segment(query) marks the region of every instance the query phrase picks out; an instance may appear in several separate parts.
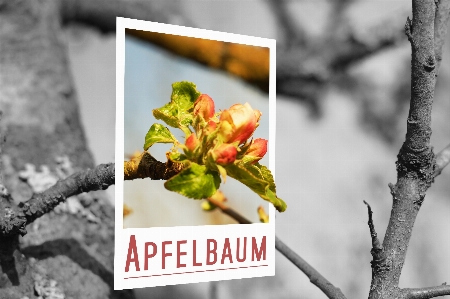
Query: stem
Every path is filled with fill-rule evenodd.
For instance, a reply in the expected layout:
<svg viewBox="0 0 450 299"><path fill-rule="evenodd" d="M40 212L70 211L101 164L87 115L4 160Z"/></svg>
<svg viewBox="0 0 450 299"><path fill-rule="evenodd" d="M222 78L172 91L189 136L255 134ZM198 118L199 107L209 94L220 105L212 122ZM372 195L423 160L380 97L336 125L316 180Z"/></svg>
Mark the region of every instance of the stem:
<svg viewBox="0 0 450 299"><path fill-rule="evenodd" d="M284 243L277 237L275 237L275 248L289 260L309 278L312 284L316 285L328 298L333 299L344 299L346 298L343 294L340 289L336 287L332 284L315 269ZM241 224L251 224L251 222L237 212L227 206L223 203L210 198L207 199L207 200L218 207L222 212L228 215L234 219Z"/></svg>
<svg viewBox="0 0 450 299"><path fill-rule="evenodd" d="M383 249L386 255L386 259L379 271L373 272L372 282L368 298L404 298L406 291L399 289L398 285L413 227L417 215L425 197L426 192L433 181L436 163L435 156L430 145L431 129L431 113L438 65L435 56L436 47L435 34L435 25L436 3L432 0L413 0L413 17L412 21L408 19L404 28L412 49L411 96L409 113L407 121L407 128L406 139L398 154L397 169L397 181L395 185L389 184L393 198L393 205L388 226L383 243Z"/></svg>
<svg viewBox="0 0 450 299"><path fill-rule="evenodd" d="M449 295L450 295L450 286L445 284L442 285L433 287L420 288L414 289L404 289L407 293L407 298L410 299L427 299L440 296Z"/></svg>
<svg viewBox="0 0 450 299"><path fill-rule="evenodd" d="M445 148L436 155L436 166L434 174L434 177L436 177L441 174L442 170L450 163L450 144L448 144Z"/></svg>
<svg viewBox="0 0 450 299"><path fill-rule="evenodd" d="M154 180L166 180L172 177L181 171L183 167L183 165L179 163L173 163L168 159L168 163L163 163L157 160L146 151L129 161L124 161L124 180L132 180L137 179L150 178Z"/></svg>

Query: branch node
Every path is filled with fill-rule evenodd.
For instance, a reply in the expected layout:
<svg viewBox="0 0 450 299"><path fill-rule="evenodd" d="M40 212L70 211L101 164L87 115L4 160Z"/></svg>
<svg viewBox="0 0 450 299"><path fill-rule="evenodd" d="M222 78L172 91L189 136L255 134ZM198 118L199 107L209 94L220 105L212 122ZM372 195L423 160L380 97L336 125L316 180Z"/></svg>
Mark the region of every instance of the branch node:
<svg viewBox="0 0 450 299"><path fill-rule="evenodd" d="M414 46L414 40L412 34L413 30L412 21L408 16L407 19L405 26L405 33L407 37L411 44L412 45Z"/></svg>
<svg viewBox="0 0 450 299"><path fill-rule="evenodd" d="M429 55L426 60L427 61L423 63L424 69L428 72L430 72L434 70L436 66L436 61L434 55Z"/></svg>

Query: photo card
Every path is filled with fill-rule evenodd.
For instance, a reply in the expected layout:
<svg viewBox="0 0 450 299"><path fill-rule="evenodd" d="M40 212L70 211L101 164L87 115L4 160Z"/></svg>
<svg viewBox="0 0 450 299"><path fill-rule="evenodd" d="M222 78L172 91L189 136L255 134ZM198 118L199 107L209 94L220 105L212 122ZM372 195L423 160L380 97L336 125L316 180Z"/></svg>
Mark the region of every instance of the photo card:
<svg viewBox="0 0 450 299"><path fill-rule="evenodd" d="M275 100L276 44L275 40L117 17L116 62L116 112L115 237L114 286L116 290L246 278L275 275L275 212L286 210L286 205L275 193Z"/></svg>

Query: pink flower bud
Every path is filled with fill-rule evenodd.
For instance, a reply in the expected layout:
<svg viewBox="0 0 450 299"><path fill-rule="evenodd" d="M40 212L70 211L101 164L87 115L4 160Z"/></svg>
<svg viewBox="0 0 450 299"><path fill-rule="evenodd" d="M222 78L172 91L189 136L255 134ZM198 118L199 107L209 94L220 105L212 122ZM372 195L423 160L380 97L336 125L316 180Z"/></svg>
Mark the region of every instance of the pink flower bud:
<svg viewBox="0 0 450 299"><path fill-rule="evenodd" d="M239 145L240 144L244 143L253 133L258 125L258 121L262 113L258 110L253 110L249 104L245 102L245 105L239 104L232 105L229 110L225 110L221 113L220 117L221 127L220 134L223 138L225 142L232 143L238 141Z"/></svg>
<svg viewBox="0 0 450 299"><path fill-rule="evenodd" d="M211 97L210 97L206 94L201 94L194 104L194 115L199 115L204 119L207 121L214 115L215 109L214 102Z"/></svg>
<svg viewBox="0 0 450 299"><path fill-rule="evenodd" d="M237 150L235 146L231 144L222 144L216 148L212 153L212 156L216 163L223 165L226 165L234 162L236 158L237 152Z"/></svg>
<svg viewBox="0 0 450 299"><path fill-rule="evenodd" d="M257 160L255 160L255 162L260 160L267 152L267 145L268 141L264 139L260 138L258 138L254 140L253 141L249 148L245 154L246 155L255 157L259 157L259 159Z"/></svg>
<svg viewBox="0 0 450 299"><path fill-rule="evenodd" d="M197 146L199 142L195 134L196 133L192 133L186 140L185 144L186 146L190 151L194 151L194 150Z"/></svg>

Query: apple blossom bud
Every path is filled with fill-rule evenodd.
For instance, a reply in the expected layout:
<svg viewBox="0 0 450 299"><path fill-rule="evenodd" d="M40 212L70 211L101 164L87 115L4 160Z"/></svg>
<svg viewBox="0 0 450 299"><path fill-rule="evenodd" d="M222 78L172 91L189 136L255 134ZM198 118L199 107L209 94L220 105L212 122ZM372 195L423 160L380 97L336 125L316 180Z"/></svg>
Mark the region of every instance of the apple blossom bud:
<svg viewBox="0 0 450 299"><path fill-rule="evenodd" d="M238 145L244 143L253 133L258 125L258 120L262 113L258 110L253 110L249 104L245 103L244 105L240 104L236 104L230 107L230 109L223 111L220 116L220 122L222 122L220 133L225 142L232 143L238 141Z"/></svg>
<svg viewBox="0 0 450 299"><path fill-rule="evenodd" d="M221 165L226 165L234 162L236 158L237 152L237 150L235 146L231 144L220 144L214 151L213 149L212 156L213 158L216 162L217 163Z"/></svg>
<svg viewBox="0 0 450 299"><path fill-rule="evenodd" d="M264 139L260 138L254 139L252 143L246 152L245 155L256 157L260 157L259 158L258 160L255 160L255 162L260 160L267 152L267 145L268 141Z"/></svg>
<svg viewBox="0 0 450 299"><path fill-rule="evenodd" d="M192 133L186 140L185 144L186 146L190 151L194 151L194 150L197 146L199 142L195 134L196 133Z"/></svg>
<svg viewBox="0 0 450 299"><path fill-rule="evenodd" d="M210 97L206 94L201 94L194 104L194 115L199 115L204 119L207 121L214 115L215 109L214 102L211 97Z"/></svg>

